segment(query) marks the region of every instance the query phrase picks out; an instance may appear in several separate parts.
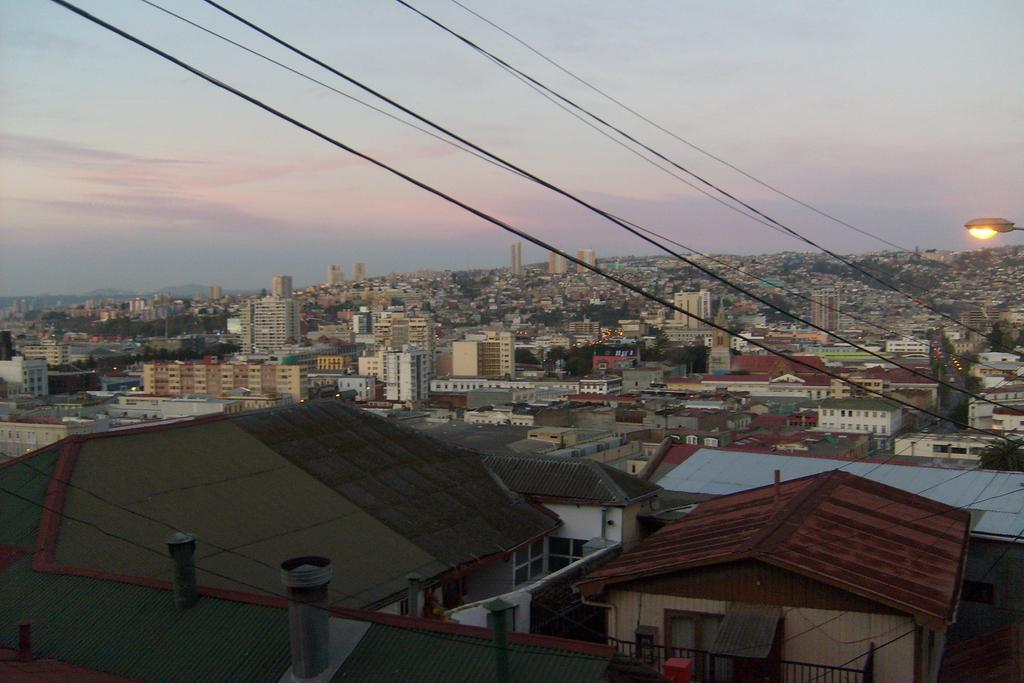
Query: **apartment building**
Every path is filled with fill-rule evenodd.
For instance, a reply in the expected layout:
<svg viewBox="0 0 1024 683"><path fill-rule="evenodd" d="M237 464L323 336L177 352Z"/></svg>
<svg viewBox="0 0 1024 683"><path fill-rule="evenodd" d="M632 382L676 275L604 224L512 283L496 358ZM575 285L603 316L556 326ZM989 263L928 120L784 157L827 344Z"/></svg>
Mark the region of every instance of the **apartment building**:
<svg viewBox="0 0 1024 683"><path fill-rule="evenodd" d="M106 416L93 419L75 417L55 418L50 417L36 418L14 418L0 422L0 462L5 457L16 457L56 442L72 434L85 434L109 430L109 420Z"/></svg>
<svg viewBox="0 0 1024 683"><path fill-rule="evenodd" d="M46 361L47 365L52 366L61 366L70 364L70 346L64 343L54 339L46 339L37 344L21 345L20 350L23 357L27 359L41 359Z"/></svg>
<svg viewBox="0 0 1024 683"><path fill-rule="evenodd" d="M711 293L707 290L700 290L695 292L676 292L673 297L673 304L684 312L678 311L674 312L674 319L677 323L683 322L688 329L705 328L706 325L690 315L698 316L704 320L711 320Z"/></svg>
<svg viewBox="0 0 1024 683"><path fill-rule="evenodd" d="M144 393L163 396L205 395L223 397L233 390L242 389L255 393L282 397L294 402L305 398L308 392L308 376L305 366L264 363L194 363L177 361L173 362L149 363L143 365Z"/></svg>
<svg viewBox="0 0 1024 683"><path fill-rule="evenodd" d="M506 332L487 331L485 341L458 341L452 343L452 374L456 376L471 377L491 377L512 379L515 375L514 340L512 333Z"/></svg>
<svg viewBox="0 0 1024 683"><path fill-rule="evenodd" d="M300 318L301 303L295 299L276 297L266 297L257 299L251 299L243 303L240 310L241 328L241 345L243 353L275 353L298 342L302 338ZM284 291L285 285L281 284L280 289Z"/></svg>

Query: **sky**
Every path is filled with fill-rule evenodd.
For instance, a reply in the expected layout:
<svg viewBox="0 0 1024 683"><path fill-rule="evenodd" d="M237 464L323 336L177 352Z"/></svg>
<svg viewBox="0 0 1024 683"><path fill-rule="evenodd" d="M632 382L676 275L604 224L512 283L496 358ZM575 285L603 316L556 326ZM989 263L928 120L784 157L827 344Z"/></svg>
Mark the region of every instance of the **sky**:
<svg viewBox="0 0 1024 683"><path fill-rule="evenodd" d="M420 269L488 268L506 265L513 236L272 116L46 0L0 0L0 296L84 292L104 287L140 291L187 283L220 284L227 289L267 287L273 273L292 273L298 287L325 281L328 264L366 261L371 275ZM961 226L969 218L992 215L1024 223L1024 40L1024 4L1017 0L841 3L659 0L627 3L598 0L523 1L462 0L466 5L690 143L845 221L906 248L974 249ZM746 254L810 249L717 203L584 124L396 1L222 0L227 6L367 85L593 204L704 252ZM210 36L139 0L77 0L80 7L322 131L570 252L593 247L599 256L656 253L652 247L575 204ZM685 167L829 248L848 254L883 249L885 244L820 217L639 120L448 0L408 1ZM153 1L366 102L388 106L196 0ZM1000 245L1024 243L1022 232L996 238ZM524 262L544 260L540 248L525 247Z"/></svg>

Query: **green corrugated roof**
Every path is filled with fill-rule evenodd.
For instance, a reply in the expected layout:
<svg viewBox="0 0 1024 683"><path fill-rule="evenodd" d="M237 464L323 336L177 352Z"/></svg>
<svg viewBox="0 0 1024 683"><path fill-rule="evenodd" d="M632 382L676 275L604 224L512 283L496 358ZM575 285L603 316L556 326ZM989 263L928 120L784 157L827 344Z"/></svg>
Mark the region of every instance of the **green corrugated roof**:
<svg viewBox="0 0 1024 683"><path fill-rule="evenodd" d="M56 446L33 456L30 461L23 461L0 468L0 532L0 545L11 545L30 547L34 545L36 529L43 509L39 506L43 504L50 475L60 453L60 447ZM35 501L36 505L25 503L19 496ZM4 495L6 491L17 495Z"/></svg>
<svg viewBox="0 0 1024 683"><path fill-rule="evenodd" d="M17 648L17 630L14 625L21 619L33 620L33 648L38 656L74 663L88 668L147 681L201 682L216 681L276 681L290 664L287 610L204 597L189 610L177 610L170 591L109 581L31 571L29 554L0 574L0 647Z"/></svg>
<svg viewBox="0 0 1024 683"><path fill-rule="evenodd" d="M423 632L376 624L370 629L336 675L331 679L333 683L354 681L384 683L415 682L480 683L496 680L495 648L492 641L433 632ZM535 683L553 683L603 681L609 664L608 659L533 646L511 645L509 657L511 680Z"/></svg>

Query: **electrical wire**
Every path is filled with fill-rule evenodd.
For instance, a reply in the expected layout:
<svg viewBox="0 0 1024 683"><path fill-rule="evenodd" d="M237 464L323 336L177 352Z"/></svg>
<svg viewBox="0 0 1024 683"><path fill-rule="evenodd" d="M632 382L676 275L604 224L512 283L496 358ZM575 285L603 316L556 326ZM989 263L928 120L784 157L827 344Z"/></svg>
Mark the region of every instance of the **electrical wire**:
<svg viewBox="0 0 1024 683"><path fill-rule="evenodd" d="M978 399L993 402L989 399L972 394L954 384L932 377L913 368L896 362L878 353L861 346L837 333L803 319L766 299L735 284L702 265L673 250L612 215L575 195L543 179L502 157L494 154L445 127L425 117L345 73L315 57L223 6L214 0L203 0L208 4L278 44L332 73L440 132L518 172L525 177L610 221L623 229L707 275L770 308L810 327L830 335L841 341L897 367ZM696 318L691 313L685 312L688 316ZM405 0L395 0L403 4ZM722 330L734 334L731 330Z"/></svg>
<svg viewBox="0 0 1024 683"><path fill-rule="evenodd" d="M409 182L519 237L559 255L583 268L590 270L636 293L671 309L686 313L672 304L646 292L640 288L571 256L520 230L462 202L390 166L352 148L275 109L231 86L218 80L108 23L63 0L50 0L55 3L127 39L202 78L207 81L312 134ZM798 364L808 365L751 339L747 341ZM727 332L729 330L689 313L693 318L713 328ZM881 395L881 393L866 387L861 387L869 393ZM916 407L913 408L939 418L943 417Z"/></svg>
<svg viewBox="0 0 1024 683"><path fill-rule="evenodd" d="M901 294L921 306L946 319L991 341L984 333L937 309L927 302L913 294L906 292L856 263L813 241L809 238L777 220L726 190L681 165L585 108L535 79L434 18L403 0L394 1L403 6L511 72L519 75L563 102L626 139L635 144L756 215L780 228L791 236L819 250L888 289ZM897 274L896 278L907 285L926 291L923 287L902 279ZM213 0L205 0L208 4L217 5Z"/></svg>
<svg viewBox="0 0 1024 683"><path fill-rule="evenodd" d="M246 46L164 7L150 0L139 0L152 7L266 61L388 117L495 166L524 178L528 178L518 170L488 157L445 137L436 134L355 97L306 74L290 67L256 50ZM764 279L715 257L678 242L666 236L617 216L617 219L662 240L708 259L719 265L760 281L774 289L779 289L800 299L813 303L813 299L784 287L780 288ZM773 225L750 215L667 169L662 170L699 192L728 208L738 212L774 229ZM915 340L912 336L885 327L859 316L819 302L825 308L904 339ZM538 89L539 93L610 140L636 154L640 153L613 137ZM517 76L530 87L535 87L527 81ZM958 359L964 357L954 354Z"/></svg>
<svg viewBox="0 0 1024 683"><path fill-rule="evenodd" d="M631 114L681 143L707 157L725 166L776 194L793 202L829 220L898 250L913 254L916 252L849 223L826 212L774 186L676 133L651 119L567 68L508 30L457 0L451 2L521 45L531 52L589 89Z"/></svg>

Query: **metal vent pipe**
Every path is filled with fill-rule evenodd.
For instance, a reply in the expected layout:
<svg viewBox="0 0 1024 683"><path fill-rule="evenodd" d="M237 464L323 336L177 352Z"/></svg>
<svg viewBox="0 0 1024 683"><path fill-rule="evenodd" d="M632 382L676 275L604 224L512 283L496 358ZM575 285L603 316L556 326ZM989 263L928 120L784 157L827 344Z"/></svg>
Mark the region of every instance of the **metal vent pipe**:
<svg viewBox="0 0 1024 683"><path fill-rule="evenodd" d="M287 560L281 564L281 580L288 593L289 627L293 677L300 681L314 678L323 672L329 664L329 609L327 588L332 576L331 560L327 558L316 556L303 556Z"/></svg>

